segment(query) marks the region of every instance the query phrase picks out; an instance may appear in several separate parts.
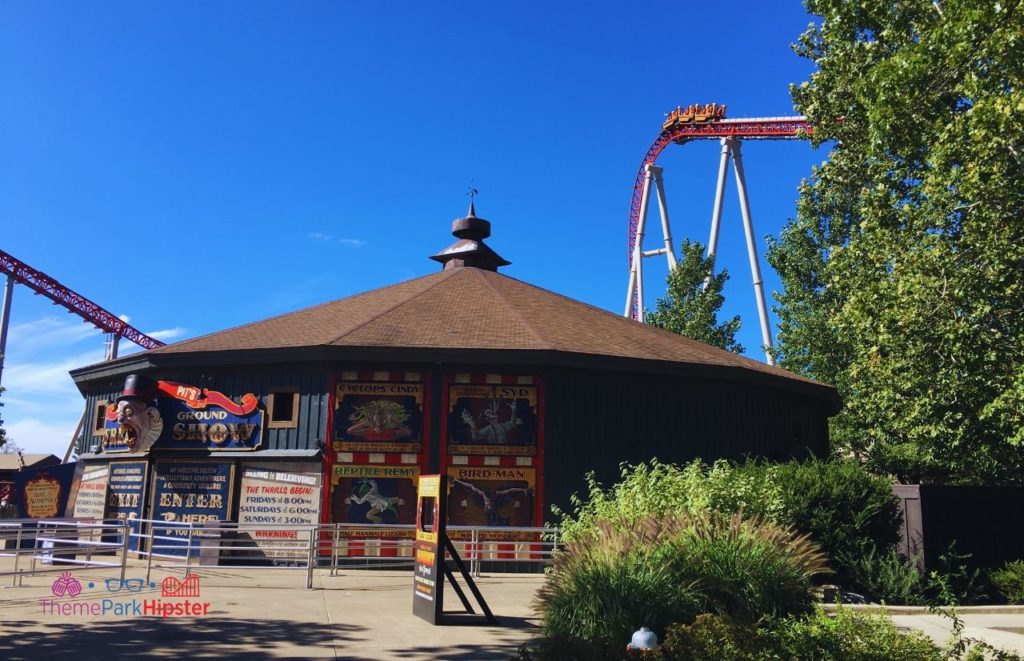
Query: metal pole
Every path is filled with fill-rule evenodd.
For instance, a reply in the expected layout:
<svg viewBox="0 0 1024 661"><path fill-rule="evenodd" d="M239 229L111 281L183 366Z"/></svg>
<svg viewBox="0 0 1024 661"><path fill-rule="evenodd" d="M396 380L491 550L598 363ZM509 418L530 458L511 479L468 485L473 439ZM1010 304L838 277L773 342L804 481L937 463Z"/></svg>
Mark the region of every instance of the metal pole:
<svg viewBox="0 0 1024 661"><path fill-rule="evenodd" d="M673 270L677 264L672 241L667 206L663 184L662 176L663 168L651 165L649 167L654 175L661 219L664 241L664 249L667 259L669 271Z"/></svg>
<svg viewBox="0 0 1024 661"><path fill-rule="evenodd" d="M730 151L730 147L727 138L721 138L722 147L711 224L711 230L707 250L708 259L713 259L716 254L723 202ZM712 273L710 273L704 284L704 288L708 287Z"/></svg>
<svg viewBox="0 0 1024 661"><path fill-rule="evenodd" d="M766 362L770 365L774 365L774 360L771 353L772 341L768 319L762 279L759 266L759 260L755 243L740 149L740 142L732 138L726 138L733 153L733 162L742 214L755 295L757 302L760 323L766 358Z"/></svg>
<svg viewBox="0 0 1024 661"><path fill-rule="evenodd" d="M309 531L309 543L307 563L306 589L312 589L313 585L313 574L314 564L316 560L316 556L314 542L314 536L319 537L319 531L314 528Z"/></svg>
<svg viewBox="0 0 1024 661"><path fill-rule="evenodd" d="M3 365L6 351L6 347L9 324L14 282L13 276L8 276L5 284L2 308L2 312L0 312L0 382L2 382Z"/></svg>
<svg viewBox="0 0 1024 661"><path fill-rule="evenodd" d="M189 578L191 566L190 568L192 544L192 538L193 526L192 522L189 522L187 532L188 530L188 537L186 553L185 572L185 578Z"/></svg>
<svg viewBox="0 0 1024 661"><path fill-rule="evenodd" d="M121 550L121 568L120 577L123 583L126 572L126 567L129 547L131 536L131 529L130 524L126 519L124 522L124 529Z"/></svg>
<svg viewBox="0 0 1024 661"><path fill-rule="evenodd" d="M17 580L20 574L18 566L21 553L22 537L22 526L24 525L19 522L16 537L15 555L12 582L12 586L17 585Z"/></svg>

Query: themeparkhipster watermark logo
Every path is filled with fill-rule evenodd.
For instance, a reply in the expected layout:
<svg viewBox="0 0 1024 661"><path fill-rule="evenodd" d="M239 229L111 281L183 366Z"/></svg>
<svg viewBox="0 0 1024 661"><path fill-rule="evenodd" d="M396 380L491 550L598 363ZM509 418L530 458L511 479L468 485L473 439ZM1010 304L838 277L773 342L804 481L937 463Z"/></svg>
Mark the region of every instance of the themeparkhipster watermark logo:
<svg viewBox="0 0 1024 661"><path fill-rule="evenodd" d="M89 581L84 584L70 572L63 572L51 585L52 598L40 599L42 614L51 616L134 617L196 617L209 615L210 605L209 601L200 601L200 576L193 574L182 580L169 575L159 583L161 599L139 597L145 587L155 591L158 583L152 582L147 585L142 578L109 578Z"/></svg>

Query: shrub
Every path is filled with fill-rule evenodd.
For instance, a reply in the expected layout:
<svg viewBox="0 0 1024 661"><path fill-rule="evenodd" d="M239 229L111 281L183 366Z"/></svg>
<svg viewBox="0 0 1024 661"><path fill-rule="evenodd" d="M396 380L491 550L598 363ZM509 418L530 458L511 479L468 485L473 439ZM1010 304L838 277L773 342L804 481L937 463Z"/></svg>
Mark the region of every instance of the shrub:
<svg viewBox="0 0 1024 661"><path fill-rule="evenodd" d="M791 462L765 467L778 485L783 499L782 521L811 536L827 553L839 580L845 584L863 588L854 581L855 570L850 564L864 552L872 550L883 555L896 546L901 524L898 502L887 479L869 474L859 462L844 460L823 461L813 460L805 462Z"/></svg>
<svg viewBox="0 0 1024 661"><path fill-rule="evenodd" d="M707 514L692 519L679 536L670 540L664 553L666 562L681 582L694 581L702 598L703 611L727 615L744 622L755 622L766 616L780 617L809 611L813 602L811 577L828 571L824 554L808 537L758 518L746 518L739 514L730 516Z"/></svg>
<svg viewBox="0 0 1024 661"><path fill-rule="evenodd" d="M726 616L714 615L705 613L698 616L692 624L676 624L666 629L665 638L661 646L661 656L667 661L754 661L765 658L764 640L757 628L749 624L737 622Z"/></svg>
<svg viewBox="0 0 1024 661"><path fill-rule="evenodd" d="M991 581L1005 600L1011 604L1024 604L1024 559L1006 563L1002 568L991 573Z"/></svg>
<svg viewBox="0 0 1024 661"><path fill-rule="evenodd" d="M721 459L709 467L696 460L683 466L662 463L654 459L648 464L631 465L624 462L620 467L620 481L608 489L603 488L592 472L586 476L588 490L584 498L574 494L571 499L572 511L566 512L553 508L564 539L571 540L593 529L597 521L612 521L615 525L643 520L648 517L684 513L697 514L710 511L730 514L740 511L778 521L783 503L781 494L767 473L752 462L739 467Z"/></svg>
<svg viewBox="0 0 1024 661"><path fill-rule="evenodd" d="M846 608L838 608L834 616L829 616L820 608L810 618L789 618L777 621L762 629L762 645L782 659L801 659L859 661L923 661L943 659L945 655L923 634L916 631L901 633L884 612L874 615L859 615Z"/></svg>
<svg viewBox="0 0 1024 661"><path fill-rule="evenodd" d="M873 544L865 544L861 552L853 557L840 558L839 564L844 567L856 589L864 594L869 600L883 602L889 604L922 605L927 602L926 594L929 590L929 582L920 572L915 562L904 557L894 549L879 551Z"/></svg>
<svg viewBox="0 0 1024 661"><path fill-rule="evenodd" d="M699 600L695 585L677 580L672 567L662 558L666 539L678 532L678 521L649 516L646 521L621 523L618 527L606 521L599 521L564 546L555 556L544 586L538 591L535 606L542 616L544 635L556 639L581 639L607 650L621 650L636 628L643 625L660 630L670 622L690 620L698 611Z"/></svg>
<svg viewBox="0 0 1024 661"><path fill-rule="evenodd" d="M761 519L707 514L696 516L676 514L646 517L642 522L598 520L557 553L546 582L538 593L535 606L542 616L544 635L554 638L582 639L605 650L620 650L637 626L646 625L660 633L672 622L689 622L700 612L721 613L751 624L766 616L781 616L808 611L812 606L811 576L825 570L824 554L806 537Z"/></svg>

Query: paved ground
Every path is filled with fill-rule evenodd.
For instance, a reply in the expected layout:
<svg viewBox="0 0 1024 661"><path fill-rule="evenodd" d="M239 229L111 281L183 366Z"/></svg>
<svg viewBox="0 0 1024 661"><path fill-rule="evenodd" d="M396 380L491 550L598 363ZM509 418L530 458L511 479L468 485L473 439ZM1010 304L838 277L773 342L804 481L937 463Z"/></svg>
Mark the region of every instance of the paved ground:
<svg viewBox="0 0 1024 661"><path fill-rule="evenodd" d="M185 598L161 598L160 581L169 574L182 579L182 573L155 570L151 579L156 585L124 597L108 592L104 579L119 576L112 570L71 571L84 589L77 597L55 597L51 587L58 574L25 579L23 588L0 587L0 658L9 660L46 658L103 659L150 657L234 658L449 659L510 659L520 644L536 635L536 620L529 605L543 578L538 575L501 575L481 577L478 584L500 624L433 626L412 615L412 571L345 571L332 578L326 570L316 572L313 590L305 590L305 570L199 570L201 595L187 602L210 603L207 614L194 617L142 617L134 613L116 615L116 605L149 600L184 604ZM107 614L93 615L72 612L102 607L104 598L109 600ZM447 608L455 611L460 604L455 593L445 590ZM128 571L127 578L146 576L144 568ZM53 600L65 606L53 606L41 600ZM62 616L55 608L72 614Z"/></svg>
<svg viewBox="0 0 1024 661"><path fill-rule="evenodd" d="M114 569L71 570L83 590L78 596L54 596L54 583L59 573L25 578L23 587L11 587L7 576L0 585L0 659L72 658L109 660L140 657L282 659L286 658L395 659L510 659L521 644L537 635L537 621L529 606L543 579L540 575L484 575L477 584L500 621L499 626L462 624L436 627L412 616L412 571L347 570L331 577L326 569L315 572L313 590L305 590L305 570L230 570L218 568L200 570L200 597L162 597L160 583L167 575L182 579L183 572L154 569L150 584L135 593L109 593L105 579L119 576ZM967 636L984 639L995 645L1024 654L1024 607L961 609ZM898 626L923 630L940 644L948 638L950 622L920 609L892 608L890 613ZM195 616L145 617L131 612L116 614L119 605L128 611L133 601L157 600L164 604L209 604L207 614ZM145 566L133 565L126 578L145 579ZM460 602L450 589L445 596L451 610ZM103 608L106 599L107 612L93 615L81 611ZM11 569L0 561L0 572Z"/></svg>

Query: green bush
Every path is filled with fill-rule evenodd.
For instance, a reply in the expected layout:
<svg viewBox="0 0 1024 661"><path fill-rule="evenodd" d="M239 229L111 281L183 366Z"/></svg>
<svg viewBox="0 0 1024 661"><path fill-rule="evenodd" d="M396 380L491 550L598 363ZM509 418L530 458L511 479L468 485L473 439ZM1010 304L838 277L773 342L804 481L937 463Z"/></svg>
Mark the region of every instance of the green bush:
<svg viewBox="0 0 1024 661"><path fill-rule="evenodd" d="M899 507L888 480L869 474L859 463L847 460L794 462L771 464L750 461L738 465L721 460L708 467L697 460L681 467L652 460L650 464L622 465L620 482L606 489L589 474L586 497L573 496L571 513L556 511L564 537L570 540L592 528L597 520L628 522L680 512L698 515L704 512L752 514L809 535L825 550L840 585L856 590L876 589L895 576L872 576L868 570L892 571L898 568L877 563L880 558L890 559L900 531ZM859 563L864 553L873 553L873 564ZM884 594L898 594L897 585Z"/></svg>
<svg viewBox="0 0 1024 661"><path fill-rule="evenodd" d="M678 531L678 521L649 516L644 522L628 522L615 526L605 521L599 521L564 546L555 556L545 583L538 592L535 606L542 616L544 635L554 639L580 639L606 650L621 650L635 630L642 624L660 630L670 622L690 620L699 610L700 599L694 584L677 580L672 567L663 557L667 540Z"/></svg>
<svg viewBox="0 0 1024 661"><path fill-rule="evenodd" d="M545 584L539 591L535 605L541 616L544 635L557 639L582 639L607 651L620 649L639 626L645 625L660 633L672 622L689 622L701 611L728 615L740 621L755 622L764 617L806 612L812 607L811 576L826 570L824 555L809 539L761 519L740 516L668 514L648 517L642 521L595 521L593 526L580 533L556 554Z"/></svg>
<svg viewBox="0 0 1024 661"><path fill-rule="evenodd" d="M949 658L921 632L901 633L884 613L866 616L857 614L849 609L840 608L833 617L818 609L808 617L794 617L765 621L758 628L720 616L702 614L691 624L677 624L668 628L660 652L665 661L736 661L810 659L817 661L926 661Z"/></svg>
<svg viewBox="0 0 1024 661"><path fill-rule="evenodd" d="M574 494L571 499L572 512L565 512L553 507L563 538L570 541L593 530L597 521L611 521L616 525L643 520L650 516L661 516L680 513L699 514L705 512L733 513L741 511L778 522L783 503L781 494L768 473L752 462L738 467L722 459L707 467L697 460L683 466L662 463L654 459L648 464L631 465L624 462L620 467L620 481L606 490L596 479L593 473L587 474L587 492L584 497Z"/></svg>
<svg viewBox="0 0 1024 661"><path fill-rule="evenodd" d="M874 615L858 615L850 609L839 608L833 617L820 609L810 618L789 618L777 621L762 629L763 647L773 655L760 658L860 661L925 661L942 659L946 657L922 632L901 633L884 612Z"/></svg>
<svg viewBox="0 0 1024 661"><path fill-rule="evenodd" d="M992 583L1007 602L1011 604L1024 604L1024 559L1006 563L1002 568L991 573L990 577Z"/></svg>
<svg viewBox="0 0 1024 661"><path fill-rule="evenodd" d="M667 629L660 650L662 659L666 661L754 661L764 658L765 648L762 633L752 625L735 621L727 616L714 615L705 613L698 616L692 624L674 624Z"/></svg>
<svg viewBox="0 0 1024 661"><path fill-rule="evenodd" d="M880 552L873 544L865 544L860 553L850 557L842 557L839 562L852 580L852 585L870 600L890 604L913 605L925 605L931 587L927 578L921 574L916 563L904 557L895 548Z"/></svg>
<svg viewBox="0 0 1024 661"><path fill-rule="evenodd" d="M814 460L766 466L772 481L778 484L783 500L782 521L811 536L826 551L839 583L855 588L864 588L854 580L855 569L851 565L863 552L872 550L883 555L895 547L899 537L901 521L897 500L887 479L869 474L859 462L844 460L822 461Z"/></svg>

